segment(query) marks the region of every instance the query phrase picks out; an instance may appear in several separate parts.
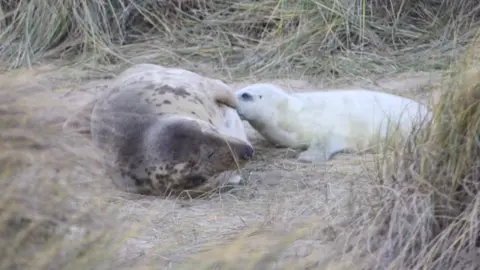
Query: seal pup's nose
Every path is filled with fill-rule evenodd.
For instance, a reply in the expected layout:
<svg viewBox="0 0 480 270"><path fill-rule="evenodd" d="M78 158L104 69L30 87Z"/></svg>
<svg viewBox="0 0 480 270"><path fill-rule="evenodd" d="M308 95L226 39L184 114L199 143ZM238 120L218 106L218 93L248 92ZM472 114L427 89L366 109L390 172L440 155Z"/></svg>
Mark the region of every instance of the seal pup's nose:
<svg viewBox="0 0 480 270"><path fill-rule="evenodd" d="M254 154L254 150L252 146L246 145L244 148L243 155L241 157L246 160L248 160L252 158Z"/></svg>

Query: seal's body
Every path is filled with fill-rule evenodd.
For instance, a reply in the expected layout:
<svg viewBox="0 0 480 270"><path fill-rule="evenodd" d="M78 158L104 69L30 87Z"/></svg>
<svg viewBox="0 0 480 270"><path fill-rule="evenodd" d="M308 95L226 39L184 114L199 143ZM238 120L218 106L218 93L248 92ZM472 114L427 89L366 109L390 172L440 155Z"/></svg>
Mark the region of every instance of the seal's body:
<svg viewBox="0 0 480 270"><path fill-rule="evenodd" d="M281 147L304 149L298 158L299 161L305 162L324 161L328 160L336 153L344 151L363 151L371 147L381 139L395 132L404 136L408 136L415 126L425 119L429 120L432 116L427 107L415 101L400 96L363 89L321 91L297 93L287 93L277 86L270 84L253 84L238 90L236 94L238 104L237 111L241 118L248 121L254 129L271 142Z"/></svg>
<svg viewBox="0 0 480 270"><path fill-rule="evenodd" d="M131 67L112 79L106 92L102 94L92 103L85 105L86 111L91 110L91 136L96 146L104 151L106 158L105 164L116 180L121 180L121 187L130 191L149 194L178 193L185 190L202 190L202 187L209 186L214 179L225 178L230 182L239 182L240 176L233 171L244 165L253 155L253 148L246 138L244 127L235 109L237 104L232 89L224 83L183 69L169 68L151 64L139 64Z"/></svg>

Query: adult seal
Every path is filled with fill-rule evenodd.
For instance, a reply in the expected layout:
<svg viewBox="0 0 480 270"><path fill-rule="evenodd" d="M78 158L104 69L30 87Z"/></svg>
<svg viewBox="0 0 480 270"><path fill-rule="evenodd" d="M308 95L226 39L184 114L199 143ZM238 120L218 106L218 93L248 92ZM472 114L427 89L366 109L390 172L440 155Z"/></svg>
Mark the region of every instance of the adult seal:
<svg viewBox="0 0 480 270"><path fill-rule="evenodd" d="M111 80L108 84L107 90L82 108L82 112L67 120L64 126L64 130L75 128L82 133L90 135L95 145L105 153L105 166L113 176L114 182L122 188L132 192L155 195L178 194L186 190L203 192L215 186L213 182L224 181L237 184L241 178L235 170L242 167L253 157L254 149L248 140L241 120L235 110L237 103L232 89L222 81L202 76L184 69L164 67L152 64L138 64L127 69ZM77 126L82 122L90 121L90 128Z"/></svg>
<svg viewBox="0 0 480 270"><path fill-rule="evenodd" d="M241 119L248 121L253 128L269 141L279 147L286 147L303 150L296 159L301 162L312 163L323 162L331 159L338 152L363 151L373 147L383 138L393 134L402 135L404 139L409 136L415 127L419 127L423 120L430 121L432 116L431 112L425 105L407 98L391 94L364 89L338 90L295 93L289 93L274 85L265 83L258 83L249 85L234 92L238 103L237 111Z"/></svg>

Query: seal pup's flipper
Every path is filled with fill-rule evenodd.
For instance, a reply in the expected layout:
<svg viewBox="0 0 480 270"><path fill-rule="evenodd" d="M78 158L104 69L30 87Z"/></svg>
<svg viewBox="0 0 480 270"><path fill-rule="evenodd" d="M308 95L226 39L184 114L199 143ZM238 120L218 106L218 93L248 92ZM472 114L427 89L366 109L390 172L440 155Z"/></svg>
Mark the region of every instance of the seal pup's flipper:
<svg viewBox="0 0 480 270"><path fill-rule="evenodd" d="M215 80L215 85L214 85L208 89L212 96L214 100L218 103L223 104L234 109L236 109L238 105L238 102L234 94L233 88L232 88L220 80Z"/></svg>
<svg viewBox="0 0 480 270"><path fill-rule="evenodd" d="M92 113L96 103L97 99L96 98L81 107L63 123L62 128L63 132L76 132L80 134L85 135L89 137L91 136L91 119Z"/></svg>
<svg viewBox="0 0 480 270"><path fill-rule="evenodd" d="M313 139L308 148L308 149L300 153L297 159L297 161L304 163L323 163L331 159L338 153L348 151L351 149L346 142L344 138L340 136L331 135L322 141L318 139Z"/></svg>

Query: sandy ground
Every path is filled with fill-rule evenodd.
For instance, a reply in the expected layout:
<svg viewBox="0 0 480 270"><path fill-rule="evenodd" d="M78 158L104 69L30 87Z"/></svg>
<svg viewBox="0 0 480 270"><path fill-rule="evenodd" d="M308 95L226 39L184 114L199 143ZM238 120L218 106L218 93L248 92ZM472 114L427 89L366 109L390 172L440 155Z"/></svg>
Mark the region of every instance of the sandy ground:
<svg viewBox="0 0 480 270"><path fill-rule="evenodd" d="M218 260L235 262L241 270L246 260L251 260L265 252L276 252L279 262L270 265L269 270L303 259L306 270L331 252L336 233L332 226L346 216L352 215L361 205L355 202L368 200L370 191L364 188L367 182L375 176L375 154L358 155L342 154L323 165L302 164L295 161L297 153L288 149L273 148L245 122L249 136L257 151L254 160L246 166L244 174L248 179L247 185L210 199L185 201L147 197L124 193L109 186L109 179L102 178L100 163L91 161L86 168L68 168L65 173L70 175L79 191L86 200L90 199L93 190L113 206L110 214L119 219L119 225L126 229L136 228L136 235L129 238L117 252L119 260L111 263L122 269L127 269L140 262L150 262L160 269L192 269L201 265L202 261L184 261L192 255L212 256ZM39 123L51 125L60 131L62 123L68 115L93 98L102 88L103 80L89 80L87 74L71 75L68 69L39 75L25 91L27 97L23 103L36 109L32 115ZM333 88L361 86L400 94L423 101L427 100L427 91L440 80L439 74L417 73L379 80L374 83L365 81L347 85L324 85L292 80L285 81L277 80L273 82L292 91L304 91ZM223 249L218 254L211 250L214 245L225 244L236 235L254 230L258 232L249 235L248 244L240 249ZM271 247L281 240L279 236L295 232L306 225L315 227L306 231L282 251ZM71 147L84 148L87 143L79 139L71 140ZM249 82L234 83L236 89ZM96 177L92 177L91 171L99 171ZM244 253L251 256L238 256ZM275 233L268 232L276 228Z"/></svg>

